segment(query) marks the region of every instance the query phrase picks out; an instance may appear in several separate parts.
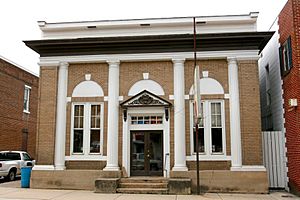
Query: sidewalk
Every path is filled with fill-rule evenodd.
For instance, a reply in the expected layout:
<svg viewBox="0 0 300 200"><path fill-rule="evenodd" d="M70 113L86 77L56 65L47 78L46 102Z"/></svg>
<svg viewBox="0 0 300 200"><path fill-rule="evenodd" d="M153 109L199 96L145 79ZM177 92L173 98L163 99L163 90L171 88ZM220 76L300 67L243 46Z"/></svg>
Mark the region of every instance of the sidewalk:
<svg viewBox="0 0 300 200"><path fill-rule="evenodd" d="M31 200L95 200L93 199L100 200L289 200L300 199L300 198L285 192L276 192L266 195L240 194L231 194L209 193L202 195L198 196L194 195L146 195L114 194L101 194L95 193L91 191L67 190L55 190L33 189L25 189L13 187L21 182L17 181L13 183L8 183L0 184L0 200L24 200L22 199Z"/></svg>

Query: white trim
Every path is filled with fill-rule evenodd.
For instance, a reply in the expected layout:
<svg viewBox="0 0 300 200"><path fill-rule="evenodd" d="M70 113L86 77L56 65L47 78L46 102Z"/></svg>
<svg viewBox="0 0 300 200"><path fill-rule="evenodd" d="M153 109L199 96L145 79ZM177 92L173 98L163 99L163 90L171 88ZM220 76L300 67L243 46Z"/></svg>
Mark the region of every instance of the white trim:
<svg viewBox="0 0 300 200"><path fill-rule="evenodd" d="M25 85L25 88L27 88L31 90L32 89L31 86Z"/></svg>
<svg viewBox="0 0 300 200"><path fill-rule="evenodd" d="M103 154L103 148L104 120L104 103L102 102L74 102L72 103L71 114L71 118L70 139L70 156L66 156L66 158L68 157L69 159L76 160L76 159L81 160L88 160L93 158L96 157L99 159L104 157ZM94 105L100 105L100 153L89 153L90 149L90 118L91 106ZM83 138L83 153L73 153L73 142L74 138L73 134L74 128L73 130L74 124L74 109L75 105L83 105L84 107ZM106 161L106 156L105 159Z"/></svg>
<svg viewBox="0 0 300 200"><path fill-rule="evenodd" d="M217 95L224 94L224 89L220 82L212 78L201 78L200 81L201 88L200 89L200 94L203 95ZM194 85L192 85L189 91L189 94L192 95L194 94Z"/></svg>
<svg viewBox="0 0 300 200"><path fill-rule="evenodd" d="M100 97L104 96L104 93L102 87L97 82L89 80L86 80L81 82L76 85L72 92L72 97Z"/></svg>
<svg viewBox="0 0 300 200"><path fill-rule="evenodd" d="M258 166L254 165L248 165L250 166L246 165L244 165L240 167L231 167L231 169L229 170L234 171L261 171L265 172L266 170L267 169L263 166L257 165Z"/></svg>
<svg viewBox="0 0 300 200"><path fill-rule="evenodd" d="M40 62L37 64L42 68L46 68L51 67L49 68L54 67L58 67L60 62L59 58L58 60L41 61L42 56L41 58L40 56Z"/></svg>
<svg viewBox="0 0 300 200"><path fill-rule="evenodd" d="M172 171L188 171L188 169L186 165L186 150L185 127L185 88L184 69L184 65L185 59L179 58L174 58L176 59L172 59L173 65L173 77L174 99L174 153L174 165L172 169Z"/></svg>
<svg viewBox="0 0 300 200"><path fill-rule="evenodd" d="M23 110L23 113L30 114L30 112L26 110Z"/></svg>
<svg viewBox="0 0 300 200"><path fill-rule="evenodd" d="M224 94L224 99L230 99L230 94L226 94L228 93Z"/></svg>
<svg viewBox="0 0 300 200"><path fill-rule="evenodd" d="M44 21L38 22L39 27L42 32L42 39L49 39L72 38L97 37L115 37L126 36L155 35L178 34L192 34L192 17L175 17L171 18L159 18L137 19L111 20L72 22L48 23ZM197 31L199 33L211 33L246 32L252 32L257 31L257 17L258 13L252 13L241 15L230 15L208 16L196 16L196 22L205 22L196 25Z"/></svg>
<svg viewBox="0 0 300 200"><path fill-rule="evenodd" d="M107 171L117 171L119 170L118 159L118 151L119 153L118 144L119 136L118 138L119 126L118 127L119 122L119 85L120 81L119 80L120 74L119 70L120 66L120 61L115 57L113 58L107 58L106 60L109 65L108 82L108 95L109 99L108 104L107 130L107 144L107 160L105 168L102 170Z"/></svg>
<svg viewBox="0 0 300 200"><path fill-rule="evenodd" d="M35 166L31 169L35 171L36 170L55 170L55 169L54 165L33 165Z"/></svg>
<svg viewBox="0 0 300 200"><path fill-rule="evenodd" d="M71 102L72 101L72 97L67 97L66 100L67 102Z"/></svg>
<svg viewBox="0 0 300 200"><path fill-rule="evenodd" d="M172 52L170 53L152 53L130 54L122 54L100 55L91 55L69 56L58 56L40 57L40 61L39 66L57 66L60 60L61 61L72 63L105 63L109 60L112 60L117 58L121 61L146 61L161 60L165 60L169 61L173 59L180 57L187 59L194 59L194 52ZM229 57L236 57L237 60L258 60L259 56L258 55L259 50L234 50L230 51L209 51L197 52L197 59L226 59Z"/></svg>
<svg viewBox="0 0 300 200"><path fill-rule="evenodd" d="M157 82L153 80L149 79L144 79L136 82L131 86L128 92L128 96L133 96L145 90L146 90L154 94L159 96L161 95L165 95L165 93L163 87Z"/></svg>
<svg viewBox="0 0 300 200"><path fill-rule="evenodd" d="M58 73L57 90L57 96L56 101L57 99L56 113L56 117L55 138L55 152L54 160L55 170L64 170L65 168L65 152L66 130L66 120L67 114L66 107L66 103L68 80L68 68L69 64L66 62L60 62L59 65Z"/></svg>
<svg viewBox="0 0 300 200"><path fill-rule="evenodd" d="M199 154L199 160L202 161L231 161L231 156L221 155L207 155ZM186 157L187 159L187 161L196 161L196 154L194 153L195 154Z"/></svg>
<svg viewBox="0 0 300 200"><path fill-rule="evenodd" d="M228 60L228 73L230 101L229 100L230 120L230 133L232 164L231 162L232 167L237 167L237 168L242 166L242 155L241 132L241 128L240 121L241 123L240 114L240 109L239 76L239 72L237 60L235 57L229 57Z"/></svg>
<svg viewBox="0 0 300 200"><path fill-rule="evenodd" d="M98 155L89 155L85 156L77 155L72 155L70 156L66 156L65 159L67 161L106 161L107 157L106 156Z"/></svg>
<svg viewBox="0 0 300 200"><path fill-rule="evenodd" d="M115 26L122 27L126 26L128 27L132 27L132 25L141 24L153 24L157 26L159 25L164 26L167 24L171 25L172 24L192 24L191 17L172 17L170 18L153 18L135 19L113 20L108 20L88 21L66 22L49 23L44 21L38 21L39 28L43 31L68 30L76 28L78 29L81 28L86 29L87 26L100 26L104 29L110 28ZM255 23L257 20L258 12L250 12L249 14L231 15L224 15L202 16L196 16L196 21L202 21L218 23L225 23L227 22L240 24L241 22L246 23Z"/></svg>
<svg viewBox="0 0 300 200"><path fill-rule="evenodd" d="M123 116L122 118L123 124L123 134L122 149L123 147L122 156L122 164L126 171L129 177L130 177L130 131L133 130L162 130L163 132L163 166L165 163L165 159L167 159L166 166L164 167L167 171L164 171L164 177L169 177L170 169L170 158L171 157L166 155L168 154L170 155L170 119L166 122L165 116L165 112L164 108L154 107L139 107L135 108L128 108L127 113L127 119L125 123ZM134 116L141 115L162 115L163 117L163 124L155 125L151 124L137 125L131 124L131 116L134 115ZM170 114L170 109L169 112Z"/></svg>

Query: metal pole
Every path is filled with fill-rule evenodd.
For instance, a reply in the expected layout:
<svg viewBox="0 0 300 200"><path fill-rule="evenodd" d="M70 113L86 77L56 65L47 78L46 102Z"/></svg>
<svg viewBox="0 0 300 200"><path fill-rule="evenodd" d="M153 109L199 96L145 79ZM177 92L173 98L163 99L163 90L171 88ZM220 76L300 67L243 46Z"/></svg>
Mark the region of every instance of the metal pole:
<svg viewBox="0 0 300 200"><path fill-rule="evenodd" d="M199 141L198 137L199 133L198 128L198 119L195 119L196 123L195 122L196 139L196 159L197 181L197 195L201 194L200 193L200 185L199 168ZM196 67L197 63L197 56L196 51L197 53L196 42L196 22L195 17L193 17L194 33L194 67ZM201 106L201 102L199 102L200 104ZM194 92L196 92L195 90ZM198 104L197 106L199 106Z"/></svg>

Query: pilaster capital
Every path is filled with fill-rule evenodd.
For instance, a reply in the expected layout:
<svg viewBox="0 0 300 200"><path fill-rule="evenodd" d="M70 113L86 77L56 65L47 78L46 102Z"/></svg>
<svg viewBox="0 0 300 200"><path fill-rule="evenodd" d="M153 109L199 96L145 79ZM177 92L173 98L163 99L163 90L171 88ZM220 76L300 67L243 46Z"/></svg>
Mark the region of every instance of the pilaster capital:
<svg viewBox="0 0 300 200"><path fill-rule="evenodd" d="M120 60L116 59L109 59L111 60L106 60L106 61L109 65L111 67L115 67L119 66L120 62Z"/></svg>
<svg viewBox="0 0 300 200"><path fill-rule="evenodd" d="M184 65L185 59L186 58L172 58L172 61L174 65L179 64L180 64Z"/></svg>
<svg viewBox="0 0 300 200"><path fill-rule="evenodd" d="M237 64L237 58L235 57L227 57L228 64Z"/></svg>
<svg viewBox="0 0 300 200"><path fill-rule="evenodd" d="M67 69L69 65L69 63L67 62L59 62L59 67L62 69Z"/></svg>

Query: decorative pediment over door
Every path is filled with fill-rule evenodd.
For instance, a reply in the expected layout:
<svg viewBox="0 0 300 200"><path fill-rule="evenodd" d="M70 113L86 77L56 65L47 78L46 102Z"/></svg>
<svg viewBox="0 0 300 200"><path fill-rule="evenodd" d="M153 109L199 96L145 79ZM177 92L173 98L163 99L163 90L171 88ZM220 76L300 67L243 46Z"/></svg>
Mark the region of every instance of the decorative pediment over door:
<svg viewBox="0 0 300 200"><path fill-rule="evenodd" d="M146 90L143 91L139 93L127 100L121 103L120 106L124 108L131 107L152 107L170 107L172 104L166 100Z"/></svg>
<svg viewBox="0 0 300 200"><path fill-rule="evenodd" d="M172 105L171 103L156 95L146 90L145 90L139 93L127 100L121 103L120 105L123 109L124 114L123 112L124 121L128 120L127 119L127 108L148 107L163 107L165 111L165 117L168 122L169 116L169 107L173 106Z"/></svg>

